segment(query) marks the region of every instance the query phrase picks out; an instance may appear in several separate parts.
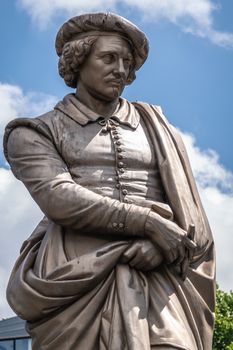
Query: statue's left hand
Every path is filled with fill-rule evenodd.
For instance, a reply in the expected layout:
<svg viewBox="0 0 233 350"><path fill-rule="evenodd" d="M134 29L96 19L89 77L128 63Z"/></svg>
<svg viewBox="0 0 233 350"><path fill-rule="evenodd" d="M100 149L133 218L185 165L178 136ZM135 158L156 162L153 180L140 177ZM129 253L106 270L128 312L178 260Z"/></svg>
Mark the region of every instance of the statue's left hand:
<svg viewBox="0 0 233 350"><path fill-rule="evenodd" d="M161 253L157 247L148 240L144 239L134 241L130 246L124 253L122 257L122 262L128 264L132 267L138 270L145 271L149 271L154 269L158 266L160 265L163 260L163 257Z"/></svg>

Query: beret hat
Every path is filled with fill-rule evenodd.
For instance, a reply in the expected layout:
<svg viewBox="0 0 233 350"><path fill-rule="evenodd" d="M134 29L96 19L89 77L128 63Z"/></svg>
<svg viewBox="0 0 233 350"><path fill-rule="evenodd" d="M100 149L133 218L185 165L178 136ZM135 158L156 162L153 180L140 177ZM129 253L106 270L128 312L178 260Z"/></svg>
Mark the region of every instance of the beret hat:
<svg viewBox="0 0 233 350"><path fill-rule="evenodd" d="M103 32L109 32L111 33L116 32L121 35L125 37L130 41L132 45L135 62L135 69L138 70L142 65L145 61L148 55L149 48L149 44L147 39L144 33L136 26L132 23L126 19L118 15L111 13L91 13L74 17L65 22L59 30L57 34L56 39L55 45L58 56L61 56L64 45L68 42L77 39L84 36L93 33L98 34L98 32L103 33L100 35L104 35Z"/></svg>

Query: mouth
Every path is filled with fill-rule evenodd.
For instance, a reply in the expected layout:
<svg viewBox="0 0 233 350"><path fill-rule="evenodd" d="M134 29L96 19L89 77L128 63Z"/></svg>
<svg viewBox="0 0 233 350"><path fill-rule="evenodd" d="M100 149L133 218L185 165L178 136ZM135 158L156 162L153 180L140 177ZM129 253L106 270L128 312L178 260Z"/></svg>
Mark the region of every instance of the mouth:
<svg viewBox="0 0 233 350"><path fill-rule="evenodd" d="M111 79L106 82L109 84L115 86L123 86L124 84L124 80L120 78L121 79Z"/></svg>

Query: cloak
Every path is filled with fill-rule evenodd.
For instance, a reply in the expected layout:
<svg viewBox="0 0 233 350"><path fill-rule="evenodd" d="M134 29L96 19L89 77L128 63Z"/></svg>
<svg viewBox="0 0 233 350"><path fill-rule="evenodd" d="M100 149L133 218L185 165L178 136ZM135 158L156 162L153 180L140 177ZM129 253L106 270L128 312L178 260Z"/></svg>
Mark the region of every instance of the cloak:
<svg viewBox="0 0 233 350"><path fill-rule="evenodd" d="M70 117L59 109L34 119L17 119L8 124L4 139L6 156L16 177L24 183L45 214L43 219L23 246L10 278L7 290L8 301L13 309L19 316L27 321L27 328L33 342L33 349L54 350L82 350L149 350L161 344L187 350L211 350L214 320L215 270L214 244L210 228L199 197L184 145L177 131L169 124L159 108L142 102L129 105L132 110L136 108L144 122L150 135L158 161L159 170L168 201L174 215L174 221L186 232L190 224L195 225L195 234L194 238L197 248L189 266L187 278L183 280L172 266L161 265L153 271L143 272L135 270L120 260L132 241L145 226L147 214L152 210L167 218L162 209L156 206L145 208L132 204L123 204L79 188L72 179L67 169L66 162L60 155L60 145L55 136L55 116ZM64 244L64 234L82 229L84 233L89 234L86 219L82 212L86 210L85 198L87 198L92 228L105 235L114 233L111 222L119 220L125 223L125 232L116 231L115 239L109 242L104 242L88 253L69 259ZM21 143L15 144L12 135L17 135L17 131L25 134L29 130L34 133L37 147L48 147L48 153L34 154L23 154L27 147L21 134ZM76 203L81 196L80 202L84 203L78 216L68 205L62 217L59 201L68 196L69 203ZM43 161L48 162L48 156L53 168L59 170L53 184L48 183ZM50 190L56 195L52 202L47 198ZM23 150L21 154L16 154L15 148ZM31 164L39 164L35 170ZM72 188L77 192L75 198Z"/></svg>

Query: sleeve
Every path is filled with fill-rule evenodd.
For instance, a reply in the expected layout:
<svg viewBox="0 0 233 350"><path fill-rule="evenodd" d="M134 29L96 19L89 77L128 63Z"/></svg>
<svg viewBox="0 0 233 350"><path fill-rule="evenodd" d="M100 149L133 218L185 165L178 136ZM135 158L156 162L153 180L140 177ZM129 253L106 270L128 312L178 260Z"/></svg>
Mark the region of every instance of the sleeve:
<svg viewBox="0 0 233 350"><path fill-rule="evenodd" d="M6 147L9 162L14 175L23 182L33 198L47 217L51 220L61 225L84 232L100 232L104 230L105 233L132 236L144 236L145 223L150 210L133 204L127 204L95 193L77 184L72 178L65 163L58 153L54 144L48 137L29 127L20 126L13 129L9 135Z"/></svg>

